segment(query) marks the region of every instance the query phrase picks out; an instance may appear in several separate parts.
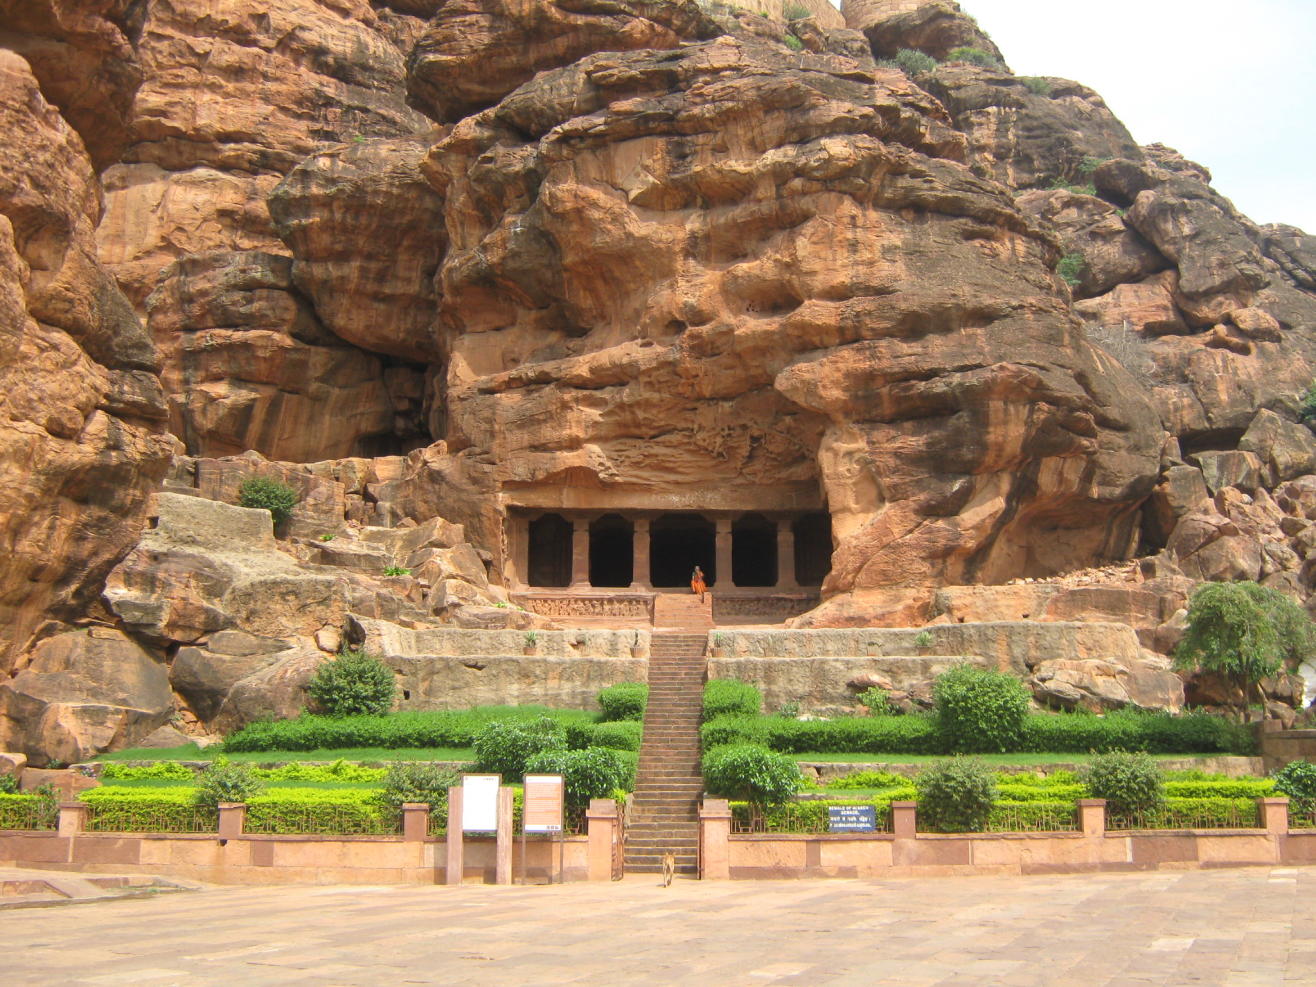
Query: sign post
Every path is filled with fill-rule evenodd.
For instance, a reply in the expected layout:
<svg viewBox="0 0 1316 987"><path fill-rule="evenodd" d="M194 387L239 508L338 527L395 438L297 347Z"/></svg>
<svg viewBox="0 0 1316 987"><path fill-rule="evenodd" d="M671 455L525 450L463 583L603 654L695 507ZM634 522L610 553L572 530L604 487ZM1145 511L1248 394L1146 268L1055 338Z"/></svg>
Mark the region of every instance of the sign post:
<svg viewBox="0 0 1316 987"><path fill-rule="evenodd" d="M449 790L446 885L461 885L464 874L464 833L493 833L497 835L496 860L496 882L510 884L510 864L511 790L500 787L500 775L462 775L462 784Z"/></svg>
<svg viewBox="0 0 1316 987"><path fill-rule="evenodd" d="M562 882L562 843L564 808L564 777L560 774L526 774L525 779L522 836L522 883L525 883L528 862L526 837L528 833L541 833L556 834L559 851L558 880Z"/></svg>
<svg viewBox="0 0 1316 987"><path fill-rule="evenodd" d="M876 832L876 808L871 805L853 805L851 806L829 806L829 832L836 833Z"/></svg>

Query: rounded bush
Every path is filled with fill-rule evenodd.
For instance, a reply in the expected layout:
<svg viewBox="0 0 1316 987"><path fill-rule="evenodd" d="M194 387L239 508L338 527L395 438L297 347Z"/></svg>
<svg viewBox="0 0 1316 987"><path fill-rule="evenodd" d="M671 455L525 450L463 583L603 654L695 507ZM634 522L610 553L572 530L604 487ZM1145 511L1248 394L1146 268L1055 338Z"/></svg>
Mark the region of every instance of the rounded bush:
<svg viewBox="0 0 1316 987"><path fill-rule="evenodd" d="M979 759L957 757L946 761L938 762L914 779L918 797L918 820L921 828L938 832L982 832L986 826L997 794L996 780L990 768Z"/></svg>
<svg viewBox="0 0 1316 987"><path fill-rule="evenodd" d="M936 59L919 50L906 48L899 50L893 60L896 66L906 74L912 77L921 74L934 72L939 64Z"/></svg>
<svg viewBox="0 0 1316 987"><path fill-rule="evenodd" d="M588 747L592 746L627 751L639 751L642 740L642 732L641 725L634 721L607 721L593 725L589 733L588 743L570 746Z"/></svg>
<svg viewBox="0 0 1316 987"><path fill-rule="evenodd" d="M598 693L597 700L603 712L603 719L607 721L642 720L647 702L649 688L646 683L626 682L604 688Z"/></svg>
<svg viewBox="0 0 1316 987"><path fill-rule="evenodd" d="M332 717L385 714L391 709L395 691L395 681L393 671L379 659L360 650L348 649L322 665L308 684L307 691L320 711Z"/></svg>
<svg viewBox="0 0 1316 987"><path fill-rule="evenodd" d="M432 813L441 814L446 811L448 800L448 789L459 783L459 776L454 770L424 763L394 762L388 766L381 788L376 795L376 803L389 812L400 812L404 803L425 803L429 805Z"/></svg>
<svg viewBox="0 0 1316 987"><path fill-rule="evenodd" d="M1288 796L1296 808L1303 812L1316 811L1316 765L1300 758L1287 764L1273 775L1276 791Z"/></svg>
<svg viewBox="0 0 1316 987"><path fill-rule="evenodd" d="M744 715L753 716L760 713L762 706L762 694L757 688L750 684L730 679L712 679L705 685L703 693L703 720L709 720L722 715Z"/></svg>
<svg viewBox="0 0 1316 987"><path fill-rule="evenodd" d="M244 508L263 509L270 511L275 527L289 521L293 509L299 498L298 493L291 487L277 480L264 477L250 477L241 484L238 494L238 504Z"/></svg>
<svg viewBox="0 0 1316 987"><path fill-rule="evenodd" d="M999 69L1001 65L1000 61L988 51L979 48L966 46L952 49L946 55L946 62L962 62L989 69Z"/></svg>
<svg viewBox="0 0 1316 987"><path fill-rule="evenodd" d="M772 806L784 804L794 797L804 782L798 766L790 757L756 744L735 744L713 749L703 756L702 768L705 784L709 792L734 799L739 799L761 806Z"/></svg>
<svg viewBox="0 0 1316 987"><path fill-rule="evenodd" d="M591 799L612 797L615 790L622 789L629 791L633 787L634 768L624 753L601 747L591 747L581 750L546 750L532 756L526 763L525 773L555 773L564 775L565 801L568 810L587 808Z"/></svg>
<svg viewBox="0 0 1316 987"><path fill-rule="evenodd" d="M1118 814L1127 814L1152 811L1163 802L1163 780L1160 767L1152 756L1146 753L1132 753L1121 751L1097 754L1084 770L1081 777L1091 797L1105 799L1111 812Z"/></svg>
<svg viewBox="0 0 1316 987"><path fill-rule="evenodd" d="M1023 683L1011 675L967 665L958 666L939 676L934 685L934 698L939 734L945 753L1007 752L1021 749L1029 707L1029 694Z"/></svg>
<svg viewBox="0 0 1316 987"><path fill-rule="evenodd" d="M490 723L475 736L473 744L478 771L500 774L505 783L520 780L527 769L527 763L537 755L548 752L565 752L567 748L565 731L561 724L547 717L542 717L532 721L503 720Z"/></svg>
<svg viewBox="0 0 1316 987"><path fill-rule="evenodd" d="M200 773L194 797L195 804L203 808L214 809L221 803L244 803L264 790L264 782L257 777L252 767L246 764L229 762L222 757L213 762Z"/></svg>

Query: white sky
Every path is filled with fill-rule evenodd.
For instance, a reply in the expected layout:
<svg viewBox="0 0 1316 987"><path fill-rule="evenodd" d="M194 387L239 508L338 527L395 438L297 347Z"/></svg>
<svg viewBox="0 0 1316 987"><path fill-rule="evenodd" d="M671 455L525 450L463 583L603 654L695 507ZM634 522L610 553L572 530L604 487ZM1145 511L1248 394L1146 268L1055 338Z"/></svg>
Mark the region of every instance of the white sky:
<svg viewBox="0 0 1316 987"><path fill-rule="evenodd" d="M1060 75L1096 89L1140 144L1163 142L1212 170L1214 187L1257 223L1284 222L1316 234L1316 0L1099 0L1085 4L1055 0L960 0L961 6L992 37L1017 75Z"/></svg>

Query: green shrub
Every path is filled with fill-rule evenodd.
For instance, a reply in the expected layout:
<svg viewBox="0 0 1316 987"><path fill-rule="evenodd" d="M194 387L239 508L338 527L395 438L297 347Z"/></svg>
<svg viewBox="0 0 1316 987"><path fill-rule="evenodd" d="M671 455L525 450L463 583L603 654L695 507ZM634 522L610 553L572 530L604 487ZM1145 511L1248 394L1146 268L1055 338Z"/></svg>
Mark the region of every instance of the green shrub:
<svg viewBox="0 0 1316 987"><path fill-rule="evenodd" d="M1037 95L1044 96L1050 96L1052 89L1051 83L1046 78L1027 76L1020 79L1030 91Z"/></svg>
<svg viewBox="0 0 1316 987"><path fill-rule="evenodd" d="M152 789L105 786L84 791L77 797L92 808L89 830L104 832L217 832L216 806L221 799L208 806L200 804L200 794L197 789L182 787Z"/></svg>
<svg viewBox="0 0 1316 987"><path fill-rule="evenodd" d="M375 794L375 801L386 813L397 814L404 803L425 803L429 805L432 814L446 814L449 788L459 783L460 778L457 772L431 764L399 762L389 766L383 780L382 788Z"/></svg>
<svg viewBox="0 0 1316 987"><path fill-rule="evenodd" d="M803 780L798 765L788 757L756 744L737 744L713 749L704 755L702 763L703 777L708 791L730 798L744 800L755 806L781 805L792 799L802 787Z"/></svg>
<svg viewBox="0 0 1316 987"><path fill-rule="evenodd" d="M12 774L4 774L0 776L0 794L19 794L19 785L18 778Z"/></svg>
<svg viewBox="0 0 1316 987"><path fill-rule="evenodd" d="M245 830L252 833L350 835L391 834L400 831L400 817L379 804L379 792L368 790L345 790L279 789L248 799Z"/></svg>
<svg viewBox="0 0 1316 987"><path fill-rule="evenodd" d="M758 743L777 751L789 753L812 752L840 752L890 754L929 754L938 752L935 725L925 716L871 717L846 717L829 720L793 720L777 717L733 716L719 717L704 724L701 730L703 748L708 751L717 746L738 743Z"/></svg>
<svg viewBox="0 0 1316 987"><path fill-rule="evenodd" d="M1028 717L1024 730L1023 751L1085 753L1090 751L1139 750L1151 753L1210 753L1251 754L1255 748L1255 739L1250 730L1223 717L1203 712L1197 712L1175 716L1170 713L1123 710L1099 716L1087 713L1035 714Z"/></svg>
<svg viewBox="0 0 1316 987"><path fill-rule="evenodd" d="M1316 765L1300 758L1287 764L1273 775L1275 791L1289 797L1293 806L1301 812L1309 812L1316 811Z"/></svg>
<svg viewBox="0 0 1316 987"><path fill-rule="evenodd" d="M857 698L860 703L869 710L871 715L875 716L892 714L896 712L892 706L889 694L886 690L876 687L871 687L858 694Z"/></svg>
<svg viewBox="0 0 1316 987"><path fill-rule="evenodd" d="M321 665L307 686L307 692L321 712L333 717L386 714L391 708L396 688L393 671L379 659L358 649L345 649L333 658Z"/></svg>
<svg viewBox="0 0 1316 987"><path fill-rule="evenodd" d="M827 790L891 790L906 793L893 797L913 799L915 795L913 779L890 772L866 770L851 773L838 778L826 780L823 784Z"/></svg>
<svg viewBox="0 0 1316 987"><path fill-rule="evenodd" d="M1164 800L1163 783L1159 766L1149 754L1112 751L1096 755L1083 772L1082 777L1091 797L1105 799L1111 812L1119 814L1129 814L1154 810Z"/></svg>
<svg viewBox="0 0 1316 987"><path fill-rule="evenodd" d="M1012 780L1003 780L997 775L998 800L1005 802L1018 803L1072 801L1085 797L1087 789L1079 782L1066 785L1038 786L1023 784L1015 784Z"/></svg>
<svg viewBox="0 0 1316 987"><path fill-rule="evenodd" d="M1094 172L1104 163L1110 159L1091 156L1085 156L1077 167L1076 171L1083 178L1090 179Z"/></svg>
<svg viewBox="0 0 1316 987"><path fill-rule="evenodd" d="M1057 263L1056 272L1064 281L1072 287L1076 287L1081 283L1084 270L1087 262L1081 253L1070 253L1063 256Z"/></svg>
<svg viewBox="0 0 1316 987"><path fill-rule="evenodd" d="M0 830L53 830L57 828L59 801L52 787L44 786L36 793L20 793L9 791L0 791ZM10 774L0 778L13 778Z"/></svg>
<svg viewBox="0 0 1316 987"><path fill-rule="evenodd" d="M1168 780L1163 771L1163 793L1167 799L1202 798L1256 798L1276 795L1276 782L1271 779L1246 778L1197 781L1183 780Z"/></svg>
<svg viewBox="0 0 1316 987"><path fill-rule="evenodd" d="M292 510L299 498L295 489L280 481L263 477L250 477L241 484L238 494L238 504L245 508L264 509L269 511L276 527L285 523L291 518Z"/></svg>
<svg viewBox="0 0 1316 987"><path fill-rule="evenodd" d="M803 50L804 45L801 39L792 33L788 33L783 36L783 40L785 44L790 50L798 52Z"/></svg>
<svg viewBox="0 0 1316 987"><path fill-rule="evenodd" d="M594 724L596 718L590 713L574 710L554 710L541 706L487 706L464 710L394 712L385 716L332 717L307 714L291 720L254 722L226 738L223 749L232 752L282 751L360 748L437 748L470 746L479 732L493 721L530 721L546 715L567 729L574 726Z"/></svg>
<svg viewBox="0 0 1316 987"><path fill-rule="evenodd" d="M530 773L556 773L564 775L565 802L568 811L586 809L591 799L611 797L615 789L630 791L634 786L634 763L621 752L601 747L592 747L582 750L545 750L530 758L525 769Z"/></svg>
<svg viewBox="0 0 1316 987"><path fill-rule="evenodd" d="M636 682L626 682L604 688L598 693L597 700L603 712L603 719L609 721L632 720L643 720L649 690L647 684Z"/></svg>
<svg viewBox="0 0 1316 987"><path fill-rule="evenodd" d="M1316 380L1313 381L1300 398L1300 406L1299 421L1310 426L1316 425Z"/></svg>
<svg viewBox="0 0 1316 987"><path fill-rule="evenodd" d="M584 736L584 743L572 743L571 731L568 732L568 746L573 749L596 747L635 752L639 751L642 741L642 724L632 720L623 721L606 721L598 724L586 725L582 732Z"/></svg>
<svg viewBox="0 0 1316 987"><path fill-rule="evenodd" d="M979 48L966 46L954 48L948 52L946 58L946 62L962 62L989 69L998 69L1002 67L1001 62L989 52Z"/></svg>
<svg viewBox="0 0 1316 987"><path fill-rule="evenodd" d="M411 574L411 570L406 567L394 565L389 565L384 568L384 575L389 577L408 576Z"/></svg>
<svg viewBox="0 0 1316 987"><path fill-rule="evenodd" d="M1263 678L1277 674L1287 662L1295 665L1309 656L1316 645L1316 628L1304 610L1284 594L1253 582L1205 583L1194 591L1189 602L1186 631L1176 650L1176 660L1181 668L1198 668L1219 674L1234 682L1242 692L1241 712L1245 713L1250 689L1260 698L1259 682Z"/></svg>
<svg viewBox="0 0 1316 987"><path fill-rule="evenodd" d="M1021 681L1011 675L965 664L951 669L938 677L933 689L938 729L946 753L1008 752L1020 749L1023 739L1023 731L1029 708L1029 693Z"/></svg>
<svg viewBox="0 0 1316 987"><path fill-rule="evenodd" d="M936 832L981 832L986 828L997 794L995 778L984 762L973 758L956 757L936 764L919 775L915 782L918 795L918 820L921 828Z"/></svg>
<svg viewBox="0 0 1316 987"><path fill-rule="evenodd" d="M910 77L935 72L938 65L937 60L921 51L906 48L899 50L893 60L894 65Z"/></svg>
<svg viewBox="0 0 1316 987"><path fill-rule="evenodd" d="M566 731L561 724L548 717L541 717L534 721L497 721L489 724L475 737L474 744L477 770L501 775L505 784L519 780L527 770L527 763L539 753L567 751Z"/></svg>
<svg viewBox="0 0 1316 987"><path fill-rule="evenodd" d="M388 769L383 767L371 767L350 763L341 758L329 764L310 764L303 762L292 762L272 768L254 768L256 777L272 781L294 781L328 783L361 783L380 782L385 778Z"/></svg>
<svg viewBox="0 0 1316 987"><path fill-rule="evenodd" d="M106 781L122 780L164 779L192 781L196 779L196 771L179 762L163 761L145 765L133 765L111 762L102 767L101 778Z"/></svg>
<svg viewBox="0 0 1316 987"><path fill-rule="evenodd" d="M256 776L251 766L239 763L231 763L221 757L205 768L198 776L194 799L196 806L207 809L215 809L221 803L245 803L264 789L264 782Z"/></svg>
<svg viewBox="0 0 1316 987"><path fill-rule="evenodd" d="M776 711L776 716L788 719L796 719L800 714L801 704L797 701L789 701L780 704Z"/></svg>
<svg viewBox="0 0 1316 987"><path fill-rule="evenodd" d="M757 715L762 707L762 696L759 690L750 684L728 679L713 679L706 684L703 691L703 719L708 720L725 715Z"/></svg>

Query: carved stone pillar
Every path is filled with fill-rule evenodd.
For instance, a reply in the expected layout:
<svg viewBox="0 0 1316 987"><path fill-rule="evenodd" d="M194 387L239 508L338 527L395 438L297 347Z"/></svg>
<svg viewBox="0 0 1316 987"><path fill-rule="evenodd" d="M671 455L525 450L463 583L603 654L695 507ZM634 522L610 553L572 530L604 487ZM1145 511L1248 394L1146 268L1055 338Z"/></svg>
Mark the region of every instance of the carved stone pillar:
<svg viewBox="0 0 1316 987"><path fill-rule="evenodd" d="M732 551L733 545L732 522L730 518L719 518L716 522L716 578L712 583L722 589L728 589L733 586L732 569Z"/></svg>
<svg viewBox="0 0 1316 987"><path fill-rule="evenodd" d="M795 564L795 541L792 523L789 519L778 519L777 524L777 589L798 589Z"/></svg>
<svg viewBox="0 0 1316 987"><path fill-rule="evenodd" d="M572 559L572 575L571 584L573 588L587 588L589 584L589 518L576 518L572 520L573 530Z"/></svg>
<svg viewBox="0 0 1316 987"><path fill-rule="evenodd" d="M633 572L631 589L644 589L649 587L650 583L651 550L650 533L650 521L646 518L639 518L634 521L633 534Z"/></svg>

